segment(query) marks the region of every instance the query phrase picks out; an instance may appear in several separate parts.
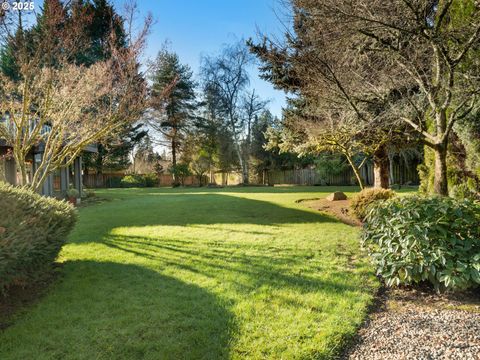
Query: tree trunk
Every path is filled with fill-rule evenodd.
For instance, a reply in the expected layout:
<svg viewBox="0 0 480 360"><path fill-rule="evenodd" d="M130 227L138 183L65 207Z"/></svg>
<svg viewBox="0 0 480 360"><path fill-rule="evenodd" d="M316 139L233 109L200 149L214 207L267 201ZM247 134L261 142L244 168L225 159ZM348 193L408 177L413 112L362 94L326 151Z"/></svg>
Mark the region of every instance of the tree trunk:
<svg viewBox="0 0 480 360"><path fill-rule="evenodd" d="M347 153L344 153L353 171L361 190L365 189L364 188L363 180L362 180L359 169L355 164L352 157Z"/></svg>
<svg viewBox="0 0 480 360"><path fill-rule="evenodd" d="M441 144L434 147L435 157L435 161L434 184L434 193L444 196L448 196L447 164L446 160L447 154L447 148L446 144Z"/></svg>
<svg viewBox="0 0 480 360"><path fill-rule="evenodd" d="M172 165L175 169L176 163L177 165L176 158L176 142L174 136L171 141L172 155ZM174 170L172 176L174 185L175 184L177 183L177 177ZM183 187L183 182L182 185Z"/></svg>
<svg viewBox="0 0 480 360"><path fill-rule="evenodd" d="M27 177L26 166L24 162L18 162L17 165L19 168L21 176L20 178L21 182L20 185L22 186L26 186L28 182L27 179ZM16 174L14 174L15 176L16 178Z"/></svg>
<svg viewBox="0 0 480 360"><path fill-rule="evenodd" d="M400 181L397 180L400 180L402 179L396 179L394 176L394 169L393 164L394 166L394 156L389 155L389 173L391 181L390 182L392 185L397 183L397 181L398 181L398 185L399 184L402 182Z"/></svg>
<svg viewBox="0 0 480 360"><path fill-rule="evenodd" d="M244 160L242 166L242 180L243 184L248 184L249 182L249 171L247 161Z"/></svg>
<svg viewBox="0 0 480 360"><path fill-rule="evenodd" d="M374 171L374 187L378 188L389 189L389 159L387 150L386 146L382 145L373 155Z"/></svg>
<svg viewBox="0 0 480 360"><path fill-rule="evenodd" d="M248 168L246 162L243 157L242 151L239 144L238 145L238 141L235 136L234 141L235 139L235 146L240 165L240 166L242 173L242 183L244 184L248 184Z"/></svg>

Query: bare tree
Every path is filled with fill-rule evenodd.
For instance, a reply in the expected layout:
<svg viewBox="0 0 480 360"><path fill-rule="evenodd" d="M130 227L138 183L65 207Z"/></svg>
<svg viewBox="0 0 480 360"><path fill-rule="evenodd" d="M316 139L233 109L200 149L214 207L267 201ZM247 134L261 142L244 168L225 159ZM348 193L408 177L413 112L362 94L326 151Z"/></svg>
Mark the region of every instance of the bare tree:
<svg viewBox="0 0 480 360"><path fill-rule="evenodd" d="M337 1L333 0L293 0L292 5L295 11L295 31L302 34L301 38L291 38L286 51L276 51L276 57L289 57L294 54L294 68L284 68L283 73L297 80L293 85L331 109L341 107L343 112L362 121L391 126L400 121L414 131L421 141L435 151L435 175L434 192L444 195L448 194L446 158L450 134L455 123L466 116L477 106L480 89L478 50L480 43L480 5L473 0L394 0L387 2L380 0Z"/></svg>
<svg viewBox="0 0 480 360"><path fill-rule="evenodd" d="M138 62L151 21L147 19L138 35L125 48L109 47L112 54L110 59L98 62L89 67L75 65L73 59L85 45L83 25L90 20L79 13L73 20L59 1L50 0L45 2L42 23L37 29L32 42L28 42L21 28L17 33L17 44L16 61L20 69L21 80L13 80L4 75L0 76L0 115L3 119L0 125L0 135L12 148L12 154L20 171L22 184L27 185L27 157L34 147L41 145L43 149L43 155L30 184L35 189L39 189L48 174L63 166L70 164L88 144L93 143L124 124L138 119L145 106L145 83L138 71ZM110 40L114 44L116 34L112 32Z"/></svg>
<svg viewBox="0 0 480 360"><path fill-rule="evenodd" d="M241 108L244 124L244 129L243 133L242 146L243 163L242 172L243 182L248 184L250 173L250 168L249 164L251 152L251 148L252 126L260 113L265 110L265 108L268 102L264 100L261 100L254 90L245 94L242 99Z"/></svg>
<svg viewBox="0 0 480 360"><path fill-rule="evenodd" d="M384 147L382 143L371 143L369 147L361 141L364 134L363 128L359 127L354 121L348 122L344 117L339 119L337 114L332 114L327 116L324 112L321 117L306 116L306 112L300 112L296 109L288 108L286 112L281 128L268 127L266 134L267 141L266 148L269 150L277 149L281 152L292 152L302 156L312 154L320 154L326 152L330 152L339 153L345 156L361 189L365 188L360 172L371 154L376 152L378 148ZM360 158L360 163L356 160Z"/></svg>
<svg viewBox="0 0 480 360"><path fill-rule="evenodd" d="M249 182L248 159L245 155L244 146L245 142L249 141L251 124L255 116L264 106L264 102L261 101L254 92L247 94L246 91L249 84L248 66L251 65L253 60L243 42L238 43L225 47L219 56L215 57L206 57L203 59L202 72L205 93L213 94L220 103L220 108L228 129L233 137L235 150L239 161L242 172L242 180L245 184Z"/></svg>

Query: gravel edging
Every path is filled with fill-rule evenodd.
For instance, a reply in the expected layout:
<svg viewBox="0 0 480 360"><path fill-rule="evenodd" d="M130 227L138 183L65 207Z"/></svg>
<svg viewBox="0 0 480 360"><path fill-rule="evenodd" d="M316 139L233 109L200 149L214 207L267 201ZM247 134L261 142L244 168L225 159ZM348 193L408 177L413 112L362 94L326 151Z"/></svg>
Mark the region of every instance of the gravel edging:
<svg viewBox="0 0 480 360"><path fill-rule="evenodd" d="M480 296L479 292L456 295L440 295L412 289L387 290L377 309L370 315L363 328L359 330L358 337L352 346L342 358L354 360L367 359L377 360L426 359L452 359L473 360L480 359Z"/></svg>
<svg viewBox="0 0 480 360"><path fill-rule="evenodd" d="M434 360L438 359L465 360L480 360L480 288L475 291L453 294L436 294L431 288L418 286L392 289L380 288L373 302L369 308L370 314L348 347L339 358L343 360ZM330 202L325 199L303 199L304 205L317 210L327 212L346 224L354 226L361 226L360 222L352 217L349 211L349 200L337 201Z"/></svg>

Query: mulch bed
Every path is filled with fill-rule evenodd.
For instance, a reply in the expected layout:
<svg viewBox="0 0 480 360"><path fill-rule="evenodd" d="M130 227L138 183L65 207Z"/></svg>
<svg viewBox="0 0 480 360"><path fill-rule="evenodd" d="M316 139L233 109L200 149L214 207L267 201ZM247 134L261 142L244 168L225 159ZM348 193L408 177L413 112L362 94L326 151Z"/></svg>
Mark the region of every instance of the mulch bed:
<svg viewBox="0 0 480 360"><path fill-rule="evenodd" d="M300 202L308 207L319 211L324 212L335 217L339 220L349 225L354 226L361 226L362 224L360 221L352 216L350 208L350 199L344 200L330 201L326 199L307 199Z"/></svg>
<svg viewBox="0 0 480 360"><path fill-rule="evenodd" d="M365 359L374 360L431 359L473 360L480 359L480 289L452 294L438 294L427 286L418 286L389 289L383 287L379 292L371 308L371 313L349 348L342 355L341 359L361 360ZM361 222L353 218L349 209L350 200L330 201L323 199L307 199L301 202L306 206L326 213L349 225L356 226L362 226Z"/></svg>

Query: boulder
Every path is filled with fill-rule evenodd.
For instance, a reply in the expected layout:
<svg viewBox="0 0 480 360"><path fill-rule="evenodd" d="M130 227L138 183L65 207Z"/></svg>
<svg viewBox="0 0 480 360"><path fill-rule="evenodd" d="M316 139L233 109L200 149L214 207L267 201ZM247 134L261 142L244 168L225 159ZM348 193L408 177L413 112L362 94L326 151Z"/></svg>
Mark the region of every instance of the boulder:
<svg viewBox="0 0 480 360"><path fill-rule="evenodd" d="M347 200L347 196L342 192L335 192L329 195L328 195L326 199L329 201Z"/></svg>

